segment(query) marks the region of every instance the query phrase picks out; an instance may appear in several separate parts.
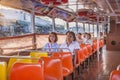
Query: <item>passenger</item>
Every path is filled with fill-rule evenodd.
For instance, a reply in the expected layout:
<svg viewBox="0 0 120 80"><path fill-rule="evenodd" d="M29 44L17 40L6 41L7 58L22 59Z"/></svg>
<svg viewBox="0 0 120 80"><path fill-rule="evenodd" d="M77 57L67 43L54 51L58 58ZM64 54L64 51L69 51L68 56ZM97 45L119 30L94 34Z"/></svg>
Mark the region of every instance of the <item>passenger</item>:
<svg viewBox="0 0 120 80"><path fill-rule="evenodd" d="M84 45L87 39L87 33L83 33L82 36L82 42Z"/></svg>
<svg viewBox="0 0 120 80"><path fill-rule="evenodd" d="M77 33L76 36L76 41L80 44L84 43L83 42L82 38L82 34L81 33Z"/></svg>
<svg viewBox="0 0 120 80"><path fill-rule="evenodd" d="M91 38L91 34L87 33L86 40L85 44L89 44L92 45L93 43L92 39Z"/></svg>
<svg viewBox="0 0 120 80"><path fill-rule="evenodd" d="M76 41L75 33L71 31L68 31L66 34L66 41L62 44L61 44L60 48L67 48L65 49L61 49L61 51L66 52L72 52L72 55L75 55L76 51L80 49L79 43ZM68 51L68 49L69 49L69 50Z"/></svg>
<svg viewBox="0 0 120 80"><path fill-rule="evenodd" d="M55 32L51 32L49 35L48 40L49 42L45 44L44 48L43 46L43 51L52 52L57 52L59 47L58 43L57 45L58 38L56 33Z"/></svg>

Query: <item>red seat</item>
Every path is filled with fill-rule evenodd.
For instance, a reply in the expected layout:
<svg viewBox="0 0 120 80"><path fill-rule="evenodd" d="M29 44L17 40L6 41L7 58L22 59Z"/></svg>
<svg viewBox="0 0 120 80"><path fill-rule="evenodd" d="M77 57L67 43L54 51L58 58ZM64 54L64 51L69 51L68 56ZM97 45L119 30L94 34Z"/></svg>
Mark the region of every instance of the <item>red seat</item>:
<svg viewBox="0 0 120 80"><path fill-rule="evenodd" d="M92 45L93 49L93 53L97 51L97 42L93 42L93 47Z"/></svg>
<svg viewBox="0 0 120 80"><path fill-rule="evenodd" d="M83 54L83 49L79 49L78 53L79 55L79 61L78 61L80 64L84 62L86 58L85 57L84 52Z"/></svg>
<svg viewBox="0 0 120 80"><path fill-rule="evenodd" d="M80 46L81 48L85 47L85 44L80 44Z"/></svg>
<svg viewBox="0 0 120 80"><path fill-rule="evenodd" d="M82 50L83 48L83 52L85 56L85 58L89 58L90 55L88 51L87 47L83 47Z"/></svg>
<svg viewBox="0 0 120 80"><path fill-rule="evenodd" d="M112 71L110 75L110 79L108 80L120 80L120 70L115 70L113 71Z"/></svg>
<svg viewBox="0 0 120 80"><path fill-rule="evenodd" d="M92 46L88 44L86 46L88 50L90 56L91 54L92 56Z"/></svg>
<svg viewBox="0 0 120 80"><path fill-rule="evenodd" d="M10 74L9 80L44 80L43 66L42 62L38 63L15 63L12 68Z"/></svg>
<svg viewBox="0 0 120 80"><path fill-rule="evenodd" d="M70 52L59 52L57 53L52 53L54 54L52 56L56 57L60 57L62 61L63 75L65 77L72 73L73 72L73 68L72 57L72 53Z"/></svg>
<svg viewBox="0 0 120 80"><path fill-rule="evenodd" d="M50 57L41 57L42 60L44 60L44 70L45 80L63 80L62 66L62 62L60 58Z"/></svg>
<svg viewBox="0 0 120 80"><path fill-rule="evenodd" d="M104 40L100 40L99 42L100 48L104 46Z"/></svg>

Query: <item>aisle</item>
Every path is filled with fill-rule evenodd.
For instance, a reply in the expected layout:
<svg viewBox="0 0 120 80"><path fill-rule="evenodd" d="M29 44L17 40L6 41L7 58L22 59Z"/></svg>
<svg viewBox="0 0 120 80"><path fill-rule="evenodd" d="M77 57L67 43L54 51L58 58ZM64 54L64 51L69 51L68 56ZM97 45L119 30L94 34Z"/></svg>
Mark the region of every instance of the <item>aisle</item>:
<svg viewBox="0 0 120 80"><path fill-rule="evenodd" d="M75 79L77 80L109 80L109 76L111 71L115 69L116 69L117 65L119 65L120 63L120 51L106 51L106 49L104 46L103 52L100 56L100 60L98 63L97 58L90 64L89 68L88 68L82 71L84 72L79 76L80 77Z"/></svg>

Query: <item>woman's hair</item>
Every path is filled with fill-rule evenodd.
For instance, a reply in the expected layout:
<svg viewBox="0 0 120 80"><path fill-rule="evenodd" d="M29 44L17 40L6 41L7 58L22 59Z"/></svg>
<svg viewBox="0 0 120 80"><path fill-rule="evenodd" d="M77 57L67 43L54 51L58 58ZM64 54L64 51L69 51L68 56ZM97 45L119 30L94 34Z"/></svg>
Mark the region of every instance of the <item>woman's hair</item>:
<svg viewBox="0 0 120 80"><path fill-rule="evenodd" d="M88 38L91 39L91 34L89 33L86 34L90 37Z"/></svg>
<svg viewBox="0 0 120 80"><path fill-rule="evenodd" d="M77 33L76 36L77 34L82 35L81 33Z"/></svg>
<svg viewBox="0 0 120 80"><path fill-rule="evenodd" d="M51 42L50 39L50 34L53 34L55 37L55 41L53 42L57 42L58 40L57 34L54 32L52 32L50 33L48 38L49 42Z"/></svg>
<svg viewBox="0 0 120 80"><path fill-rule="evenodd" d="M70 31L68 31L67 30L66 35L69 34L71 34L73 37L73 41L76 41L76 37L74 32Z"/></svg>

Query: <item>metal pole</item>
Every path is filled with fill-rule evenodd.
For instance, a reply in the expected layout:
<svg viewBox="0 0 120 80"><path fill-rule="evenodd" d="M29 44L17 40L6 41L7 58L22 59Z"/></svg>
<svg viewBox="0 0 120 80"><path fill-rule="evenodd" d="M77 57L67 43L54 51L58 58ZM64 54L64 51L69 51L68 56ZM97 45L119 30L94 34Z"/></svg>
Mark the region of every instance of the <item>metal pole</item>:
<svg viewBox="0 0 120 80"><path fill-rule="evenodd" d="M78 34L78 21L76 21L76 30Z"/></svg>
<svg viewBox="0 0 120 80"><path fill-rule="evenodd" d="M34 7L33 8L31 14L31 31L33 34L33 45L34 45L33 49L37 49L36 43L36 39L35 28L35 18Z"/></svg>
<svg viewBox="0 0 120 80"><path fill-rule="evenodd" d="M90 33L90 23L88 23L88 29L89 27L88 33Z"/></svg>
<svg viewBox="0 0 120 80"><path fill-rule="evenodd" d="M99 53L100 55L99 48L99 40L100 36L99 29L99 16L97 16L97 58L99 63Z"/></svg>
<svg viewBox="0 0 120 80"><path fill-rule="evenodd" d="M78 1L76 1L76 11L78 11ZM78 21L76 21L76 28L78 34Z"/></svg>
<svg viewBox="0 0 120 80"><path fill-rule="evenodd" d="M51 31L55 32L55 18L53 16L52 21L52 26L53 24L52 28L53 30Z"/></svg>
<svg viewBox="0 0 120 80"><path fill-rule="evenodd" d="M69 22L67 21L66 23L67 31L69 31Z"/></svg>
<svg viewBox="0 0 120 80"><path fill-rule="evenodd" d="M110 29L110 16L108 16L108 24L107 29L107 33L109 33Z"/></svg>
<svg viewBox="0 0 120 80"><path fill-rule="evenodd" d="M94 33L94 22L93 25L93 38L95 36Z"/></svg>
<svg viewBox="0 0 120 80"><path fill-rule="evenodd" d="M85 23L83 23L83 28L85 34Z"/></svg>

